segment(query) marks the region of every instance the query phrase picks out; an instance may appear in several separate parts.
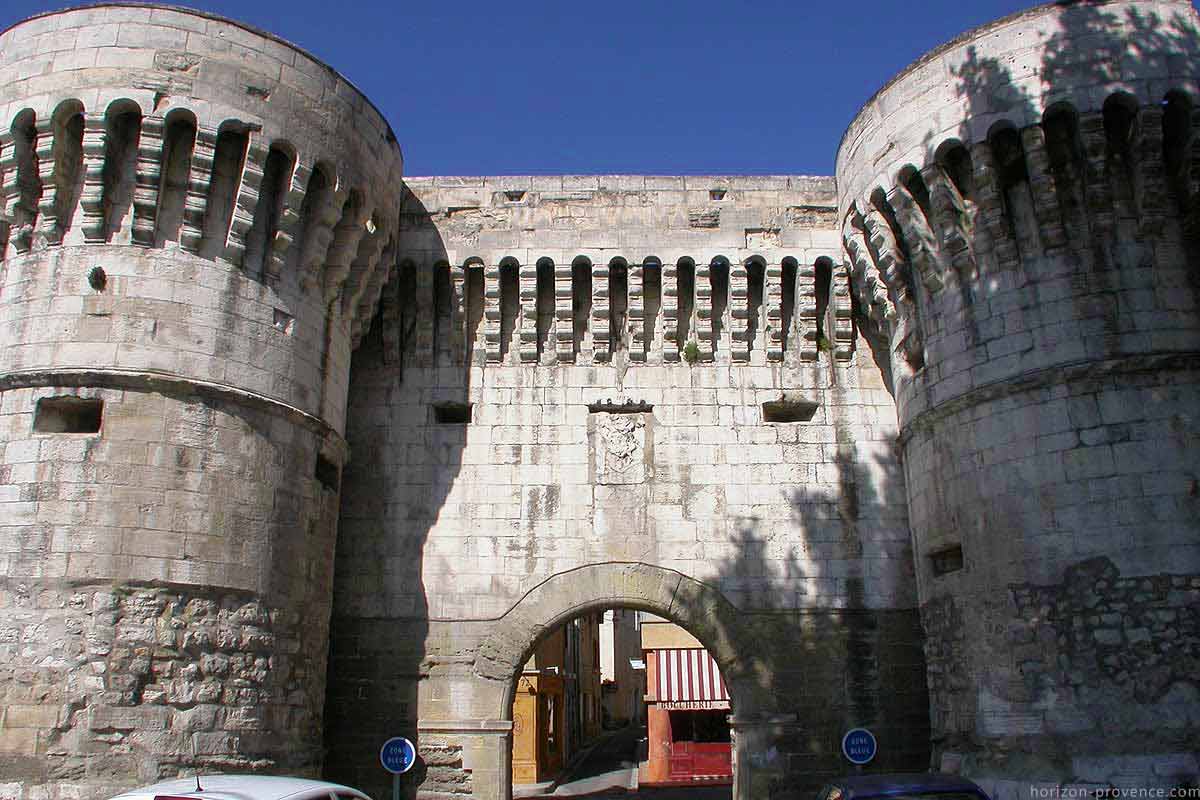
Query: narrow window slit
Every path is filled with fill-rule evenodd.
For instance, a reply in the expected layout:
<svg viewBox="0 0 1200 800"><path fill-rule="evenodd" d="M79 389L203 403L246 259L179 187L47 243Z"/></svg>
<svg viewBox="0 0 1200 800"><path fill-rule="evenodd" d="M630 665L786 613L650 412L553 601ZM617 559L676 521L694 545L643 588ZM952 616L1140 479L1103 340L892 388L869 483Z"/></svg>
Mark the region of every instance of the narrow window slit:
<svg viewBox="0 0 1200 800"><path fill-rule="evenodd" d="M1136 214L1133 191L1135 176L1132 153L1132 145L1135 134L1137 115L1136 101L1131 96L1118 94L1108 98L1103 107L1103 117L1107 143L1107 159L1109 175L1121 216L1130 217Z"/></svg>
<svg viewBox="0 0 1200 800"><path fill-rule="evenodd" d="M647 356L653 351L658 318L661 312L662 298L662 266L656 262L645 262L643 266L643 341L644 351Z"/></svg>
<svg viewBox="0 0 1200 800"><path fill-rule="evenodd" d="M573 350L576 357L581 352L585 341L592 309L592 285L591 264L588 259L580 257L575 260L572 265L572 311L573 333Z"/></svg>
<svg viewBox="0 0 1200 800"><path fill-rule="evenodd" d="M466 275L466 284L465 345L466 363L471 364L484 314L484 270L481 264L467 264Z"/></svg>
<svg viewBox="0 0 1200 800"><path fill-rule="evenodd" d="M158 210L156 216L156 245L161 246L170 241L178 241L184 212L192 152L194 147L196 131L195 120L188 115L180 114L168 120L164 137L162 164L163 164Z"/></svg>
<svg viewBox="0 0 1200 800"><path fill-rule="evenodd" d="M56 218L55 239L60 241L70 227L74 214L82 193L84 177L82 144L84 128L83 107L78 101L67 101L60 106L53 118L53 155L54 159L53 180L55 187L54 211Z"/></svg>
<svg viewBox="0 0 1200 800"><path fill-rule="evenodd" d="M678 309L676 339L681 351L690 339L693 333L692 322L695 311L695 263L690 259L680 259L677 268L678 296Z"/></svg>
<svg viewBox="0 0 1200 800"><path fill-rule="evenodd" d="M761 326L761 319L765 288L765 264L756 259L751 261L746 265L747 279L747 310L746 329L745 333L748 353L753 351L759 345L758 336Z"/></svg>
<svg viewBox="0 0 1200 800"><path fill-rule="evenodd" d="M397 286L397 322L399 338L399 351L402 357L402 363L410 363L416 352L418 318L416 284L416 268L412 262L406 261L399 266Z"/></svg>
<svg viewBox="0 0 1200 800"><path fill-rule="evenodd" d="M718 352L724 329L724 320L729 301L729 276L730 272L729 263L723 258L718 258L710 264L710 279L712 310L711 325L712 347L714 355Z"/></svg>
<svg viewBox="0 0 1200 800"><path fill-rule="evenodd" d="M539 363L545 354L554 350L551 344L551 335L554 329L556 300L555 299L555 263L549 258L541 258L536 263L536 346Z"/></svg>
<svg viewBox="0 0 1200 800"><path fill-rule="evenodd" d="M32 110L26 109L18 114L11 129L16 166L16 178L18 186L18 198L10 212L10 239L19 253L27 251L32 246L32 226L36 218L43 191L38 166L36 116Z"/></svg>
<svg viewBox="0 0 1200 800"><path fill-rule="evenodd" d="M434 363L449 363L450 355L449 333L452 322L452 295L449 265L443 261L434 266L433 275L433 315L434 319L432 348L434 356ZM379 269L386 268L380 264Z"/></svg>
<svg viewBox="0 0 1200 800"><path fill-rule="evenodd" d="M796 288L798 272L798 262L793 257L786 257L781 264L782 280L781 305L781 341L782 351L786 353L792 345L791 337L796 303Z"/></svg>
<svg viewBox="0 0 1200 800"><path fill-rule="evenodd" d="M1163 131L1163 159L1168 185L1179 209L1184 210L1188 208L1190 196L1190 182L1189 177L1192 143L1191 123L1192 115L1192 104L1186 94L1174 91L1168 93L1163 103L1162 127Z"/></svg>
<svg viewBox="0 0 1200 800"><path fill-rule="evenodd" d="M615 353L627 350L628 344L626 340L628 309L628 268L626 262L620 260L616 260L610 264L609 274L610 330L610 353Z"/></svg>
<svg viewBox="0 0 1200 800"><path fill-rule="evenodd" d="M505 361L512 349L512 342L517 326L520 310L519 285L519 266L514 259L504 259L499 266L500 312L500 333L499 350L501 362Z"/></svg>
<svg viewBox="0 0 1200 800"><path fill-rule="evenodd" d="M830 304L832 287L832 262L829 258L823 257L817 260L814 265L815 279L816 319L816 342L819 352L831 349L831 343L829 319Z"/></svg>
<svg viewBox="0 0 1200 800"><path fill-rule="evenodd" d="M136 168L142 116L138 108L129 104L115 102L106 112L106 149L102 175L103 193L102 206L105 223L104 240L109 241L127 225L132 208L133 192L136 180Z"/></svg>

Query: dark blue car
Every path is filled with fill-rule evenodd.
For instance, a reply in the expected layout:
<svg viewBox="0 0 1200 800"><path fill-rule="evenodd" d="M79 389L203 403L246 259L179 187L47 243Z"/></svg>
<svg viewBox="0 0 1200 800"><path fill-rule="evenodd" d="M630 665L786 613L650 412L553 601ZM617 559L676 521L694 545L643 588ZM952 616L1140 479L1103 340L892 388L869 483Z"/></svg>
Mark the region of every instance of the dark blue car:
<svg viewBox="0 0 1200 800"><path fill-rule="evenodd" d="M819 800L862 800L868 798L889 798L893 800L912 798L932 798L936 800L989 800L988 796L973 782L957 776L937 774L895 774L891 775L860 775L837 779L826 785L817 796Z"/></svg>

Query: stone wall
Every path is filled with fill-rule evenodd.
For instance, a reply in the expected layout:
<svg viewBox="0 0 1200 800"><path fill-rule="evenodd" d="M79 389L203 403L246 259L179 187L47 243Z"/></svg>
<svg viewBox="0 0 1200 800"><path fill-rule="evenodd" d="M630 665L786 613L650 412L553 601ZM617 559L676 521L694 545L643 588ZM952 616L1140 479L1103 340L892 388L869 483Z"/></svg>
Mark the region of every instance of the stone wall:
<svg viewBox="0 0 1200 800"><path fill-rule="evenodd" d="M337 495L312 476L321 449L337 457L320 433L269 413L215 398L147 388L140 389L63 388L11 389L3 393L0 421L4 442L0 473L0 527L5 545L0 593L4 717L0 737L6 780L46 785L53 796L72 792L95 795L196 769L316 772L320 767L321 711ZM65 396L102 400L102 430L95 434L31 432L37 400Z"/></svg>
<svg viewBox="0 0 1200 800"><path fill-rule="evenodd" d="M1104 615L1032 600L1030 583L1049 596L1075 597L1076 586L1101 558L1122 576L1098 581L1086 594L1093 609L1128 604L1128 584L1188 583L1200 568L1196 393L1199 291L1195 270L1194 114L1200 22L1188 3L1101 2L1047 5L969 32L917 62L868 102L843 139L837 162L843 237L865 329L888 336L928 658L935 757L944 766L988 780L1003 795L1032 785L1172 786L1196 778L1195 682L1178 676L1192 656L1170 644L1182 631L1128 626L1147 641L1130 639ZM1107 658L1126 667L1145 658L1141 689L1098 672ZM1083 643L1111 648L1071 655Z"/></svg>
<svg viewBox="0 0 1200 800"><path fill-rule="evenodd" d="M349 360L386 280L396 224L401 157L389 126L356 90L331 70L276 38L206 14L150 6L102 5L33 18L0 34L0 465L0 595L4 620L0 643L0 782L16 797L101 797L125 787L199 770L319 773L331 587Z"/></svg>
<svg viewBox="0 0 1200 800"><path fill-rule="evenodd" d="M367 744L399 726L418 736L421 746L462 747L462 772L430 769L422 797L441 797L470 778L476 797L504 797L508 780L503 742L510 711L503 699L537 634L510 621L515 614L539 631L562 613L633 604L679 620L684 609L641 601L642 568L702 582L730 608L723 672L735 683L734 714L746 717L740 797L783 796L839 769L840 737L850 724L872 724L888 739L890 767L920 769L929 763L922 737L926 718L902 477L893 448L894 405L868 343L853 332L845 276L830 270L819 293L816 264L835 245L827 180L615 177L433 179L410 183L397 279L384 290L380 316L354 357L348 436L353 455L346 472L338 552L328 715L329 775L382 790ZM633 314L647 275L660 274L665 307L685 293L675 269L694 265L698 329L725 323L690 363L668 344L662 312ZM763 302L749 348L735 349L753 303L743 265L763 263ZM540 618L518 612L530 592L564 581L570 586ZM588 584L580 575L591 567L624 565L634 577L617 586ZM700 268L723 262L731 269L728 302L722 319L719 289ZM496 667L487 637L512 626L515 652ZM537 325L536 297L552 280L555 327ZM475 268L483 314L472 332L466 283ZM580 312L579 267L590 273L592 310ZM625 325L594 309L621 307L632 310ZM783 266L800 266L784 303ZM540 347L526 348L530 330L547 335ZM817 347L818 326L836 344ZM704 615L691 611L681 623L694 627ZM798 416L773 422L776 406ZM406 261L421 281L405 285ZM628 285L611 281L618 269L627 269ZM526 270L545 258L556 270ZM520 292L504 289L508 268Z"/></svg>

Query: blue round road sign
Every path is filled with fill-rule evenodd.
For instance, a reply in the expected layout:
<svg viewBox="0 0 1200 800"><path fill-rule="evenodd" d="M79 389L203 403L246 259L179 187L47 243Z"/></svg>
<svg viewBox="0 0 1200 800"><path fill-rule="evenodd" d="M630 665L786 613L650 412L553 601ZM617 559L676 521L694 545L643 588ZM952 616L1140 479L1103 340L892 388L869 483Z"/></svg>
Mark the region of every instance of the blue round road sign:
<svg viewBox="0 0 1200 800"><path fill-rule="evenodd" d="M393 737L386 741L380 750L380 760L384 769L394 774L400 774L409 771L414 765L416 758L415 748L411 741L402 737Z"/></svg>
<svg viewBox="0 0 1200 800"><path fill-rule="evenodd" d="M856 728L847 732L843 738L842 749L845 756L851 763L858 765L864 765L872 761L877 752L877 743L875 738L869 730L862 728Z"/></svg>

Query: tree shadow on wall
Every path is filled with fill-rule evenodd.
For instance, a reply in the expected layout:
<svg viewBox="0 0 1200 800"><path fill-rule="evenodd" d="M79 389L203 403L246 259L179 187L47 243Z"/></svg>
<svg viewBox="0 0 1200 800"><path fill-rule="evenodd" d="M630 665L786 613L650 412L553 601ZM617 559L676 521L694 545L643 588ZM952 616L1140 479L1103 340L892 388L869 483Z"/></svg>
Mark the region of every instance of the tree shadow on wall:
<svg viewBox="0 0 1200 800"><path fill-rule="evenodd" d="M426 279L396 265L392 269L371 329L352 358L346 436L352 452L344 473L337 550L325 721L325 778L360 788L376 798L388 796L391 786L376 757L384 740L402 735L417 743L418 685L423 672L430 613L422 578L427 538L461 468L468 427L461 411L468 407L469 369L449 368L435 360L436 335L421 328L435 321L434 309L417 307L429 295L417 292L412 284ZM441 239L419 199L406 189L400 219L401 252L409 254L420 247L426 256L413 269L430 270L447 255ZM403 779L411 794L434 766L421 762Z"/></svg>
<svg viewBox="0 0 1200 800"><path fill-rule="evenodd" d="M961 63L951 69L967 121L958 134L965 145L989 142L995 159L996 225L977 217L975 233L984 253L996 246L995 234L1017 242L1010 261L1020 299L1000 301L1015 310L1004 320L1007 335L1025 329L1033 331L1030 348L1052 345L1055 328L1040 317L1048 303L1036 283L1047 278L1069 278L1071 309L1061 316L1072 319L1067 337L1084 338L1079 358L1114 358L1146 350L1142 337L1157 336L1170 320L1193 315L1189 334L1194 341L1194 309L1200 305L1200 251L1187 223L1197 201L1188 174L1192 167L1192 113L1200 97L1179 102L1171 90L1195 90L1200 36L1191 13L1160 14L1109 4L1059 3L1057 31L1010 57L992 58L969 46ZM1041 542L1022 540L1032 526L1026 519L1007 524L1005 503L982 488L965 515L973 519L967 556L980 566L973 592L1013 614L1011 582L1032 564L1052 574L1071 561L1070 551L1060 559L1048 558ZM971 640L971 654L947 656L970 680L930 683L935 705L949 715L962 708L959 723L938 723L946 748L967 753L984 747L976 730L974 689L984 689L1005 702L1021 694L996 677L995 665L1011 663L1011 644L1000 635ZM997 275L1005 269L994 250L979 265L979 275L948 273L965 288L963 315L971 328L974 306L985 310L997 291L1015 288ZM972 614L987 614L946 594L936 598L958 632L996 623ZM1132 289L1160 297L1190 282L1193 297L1156 302L1155 314L1134 306ZM1075 739L1051 744L1041 739L1036 756L1070 765ZM1046 152L1030 153L1039 140L1010 134L1040 124ZM1069 531L1082 542L1077 559L1096 546L1094 531ZM925 521L926 530L957 529L960 520L948 517ZM978 184L952 176L969 201L979 202ZM1058 527L1052 502L1043 501L1046 531ZM931 131L925 142L929 162L943 155ZM1006 746L1000 758L1021 758L1023 745ZM1057 241L1047 238L1046 230L1061 225ZM1186 258L1173 257L1175 246L1184 249ZM1008 146L997 141L1008 128ZM1071 691L1058 684L1061 700ZM1021 55L1041 50L1027 62ZM935 353L929 366L941 368Z"/></svg>
<svg viewBox="0 0 1200 800"><path fill-rule="evenodd" d="M921 771L929 767L929 707L902 472L892 441L870 439L869 427L855 417L855 405L834 379L821 391L828 414L825 426L794 425L800 439L811 433L812 442L793 445L810 453L812 478L777 488L788 497L790 520L730 516L730 555L713 564L702 580L715 586L741 613L708 616L716 623L730 626L717 631L715 638L729 641L737 661L722 665L729 679L756 692L755 705L782 716L781 732L772 742L782 755L778 762L753 765L768 770L768 784L754 783L755 796L782 798L810 796L825 780L851 771L840 750L844 732L858 726L871 728L879 742L879 755L867 772ZM821 441L820 427L833 431L832 441Z"/></svg>
<svg viewBox="0 0 1200 800"><path fill-rule="evenodd" d="M1130 7L1121 15L1088 2L1067 3L1059 14L1060 28L1040 45L1043 55L1039 62L1021 63L1019 58L1002 59L980 56L976 46L967 47L967 58L950 72L957 80L957 94L966 100L965 118L981 121L972 131L964 127L959 137L965 143L986 138L990 124L1003 117L1019 127L1041 122L1041 111L1062 100L1079 106L1077 91L1118 91L1122 85L1134 90L1148 75L1163 81L1167 76L1187 78L1197 57L1197 29L1185 14L1176 12L1168 19ZM1045 88L1034 94L1029 87L1039 83ZM940 143L928 141L930 156Z"/></svg>

